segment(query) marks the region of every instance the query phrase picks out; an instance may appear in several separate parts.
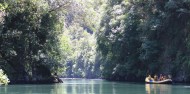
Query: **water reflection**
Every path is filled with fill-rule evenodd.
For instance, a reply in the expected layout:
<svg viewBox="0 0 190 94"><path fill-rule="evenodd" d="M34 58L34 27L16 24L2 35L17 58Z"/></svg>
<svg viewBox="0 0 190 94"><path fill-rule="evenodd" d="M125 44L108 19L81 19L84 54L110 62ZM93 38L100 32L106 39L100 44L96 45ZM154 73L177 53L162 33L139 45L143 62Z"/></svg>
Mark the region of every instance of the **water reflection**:
<svg viewBox="0 0 190 94"><path fill-rule="evenodd" d="M78 80L74 79L76 80L69 80L65 81L64 85L66 89L67 94L127 94L125 93L131 91L127 89L126 85L127 85L126 83L122 83L112 82L101 80L92 80L82 79Z"/></svg>
<svg viewBox="0 0 190 94"><path fill-rule="evenodd" d="M64 80L64 83L59 84L41 85L16 85L0 86L0 94L190 94L190 89L188 88L184 88L184 86L176 85L171 85L153 84L145 84L131 83L115 82L111 82L103 80L97 80L79 79L70 79L68 80Z"/></svg>
<svg viewBox="0 0 190 94"><path fill-rule="evenodd" d="M76 79L74 80L67 80L64 84L64 86L66 89L67 94L103 94L101 93L102 91L102 87L103 87L101 83L102 83L102 80L92 80L78 79L78 80Z"/></svg>
<svg viewBox="0 0 190 94"><path fill-rule="evenodd" d="M144 85L140 84L133 84L118 82L111 82L103 80L92 80L82 79L78 80L77 79L73 80L66 80L64 84L64 86L66 89L67 94L146 94L145 90L144 89Z"/></svg>
<svg viewBox="0 0 190 94"><path fill-rule="evenodd" d="M145 89L147 94L172 94L171 91L171 85L163 84L145 84Z"/></svg>

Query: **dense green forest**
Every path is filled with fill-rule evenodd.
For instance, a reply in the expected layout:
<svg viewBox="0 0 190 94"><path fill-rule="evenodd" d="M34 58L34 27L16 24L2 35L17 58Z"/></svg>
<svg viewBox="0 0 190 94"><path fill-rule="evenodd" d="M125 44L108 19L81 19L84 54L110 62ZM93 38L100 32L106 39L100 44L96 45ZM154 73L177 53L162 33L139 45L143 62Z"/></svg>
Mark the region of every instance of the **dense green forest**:
<svg viewBox="0 0 190 94"><path fill-rule="evenodd" d="M1 68L4 69L7 74L12 81L35 81L39 79L45 79L50 77L53 72L61 70L60 66L64 66L61 62L61 53L59 53L59 41L58 36L61 32L62 24L60 15L58 15L59 12L55 9L53 5L48 5L48 2L44 2L35 0L13 0L15 1L9 0L1 1L1 20L0 35L1 33L0 40L0 60Z"/></svg>
<svg viewBox="0 0 190 94"><path fill-rule="evenodd" d="M98 7L103 5L103 0L97 0L95 1L87 0L86 1L80 0L19 0L0 0L0 15L1 19L0 30L0 68L3 69L13 83L38 82L51 82L53 76L56 74L62 77L77 78L100 78L100 61L98 56L96 53L96 42L95 33L98 29L99 24L101 20L100 14L103 13Z"/></svg>
<svg viewBox="0 0 190 94"><path fill-rule="evenodd" d="M61 77L72 78L103 78L108 80L131 81L144 81L145 76L148 74L170 74L175 81L179 81L190 82L190 36L189 32L190 28L190 0L108 0L0 0L0 69L3 69L8 76L11 82L20 82L51 81L51 78L55 73Z"/></svg>
<svg viewBox="0 0 190 94"><path fill-rule="evenodd" d="M106 79L115 80L121 80L136 81L138 80L143 81L147 74L171 74L174 80L179 81L190 81L190 64L189 60L190 56L189 50L189 46L190 14L190 0L108 0L108 4L105 10L105 14L102 18L99 31L97 34L97 38L98 50L102 53L103 59L102 63L104 67L103 66L102 74Z"/></svg>

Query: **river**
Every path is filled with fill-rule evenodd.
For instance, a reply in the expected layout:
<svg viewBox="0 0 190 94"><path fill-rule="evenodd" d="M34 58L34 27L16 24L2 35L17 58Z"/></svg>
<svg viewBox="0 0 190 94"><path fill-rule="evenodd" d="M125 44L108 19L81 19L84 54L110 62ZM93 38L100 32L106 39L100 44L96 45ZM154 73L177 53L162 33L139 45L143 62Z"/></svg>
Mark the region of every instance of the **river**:
<svg viewBox="0 0 190 94"><path fill-rule="evenodd" d="M0 86L0 94L190 94L190 88L189 86L179 85L170 85L152 84L135 83L119 82L111 82L103 80L97 79L63 79L64 83L57 84L53 84L35 85L27 85L29 84L23 85L14 85Z"/></svg>

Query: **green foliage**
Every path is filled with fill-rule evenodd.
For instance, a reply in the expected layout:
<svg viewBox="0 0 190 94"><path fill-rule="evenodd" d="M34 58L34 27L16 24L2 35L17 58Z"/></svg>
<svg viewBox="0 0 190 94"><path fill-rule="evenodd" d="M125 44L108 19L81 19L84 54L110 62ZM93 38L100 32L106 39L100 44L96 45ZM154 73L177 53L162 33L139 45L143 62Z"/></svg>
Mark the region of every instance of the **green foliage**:
<svg viewBox="0 0 190 94"><path fill-rule="evenodd" d="M60 44L64 46L62 46L62 51L67 52L63 54L66 58L65 61L67 62L65 66L66 66L66 70L65 77L85 78L95 78L101 76L99 75L93 74L97 71L100 70L98 66L97 70L95 70L96 67L94 66L98 63L94 62L96 61L96 52L95 48L96 44L96 41L93 34L88 33L85 29L78 24L77 23L73 23L73 25L69 26L62 35L61 38L62 41L67 41ZM63 51L66 50L68 51ZM99 63L98 65L100 65Z"/></svg>
<svg viewBox="0 0 190 94"><path fill-rule="evenodd" d="M66 21L65 23L64 32L60 38L63 41L68 41L63 43L61 43L62 47L62 50L65 52L64 55L66 57L65 61L68 62L65 64L66 70L64 76L67 77L87 78L98 78L101 76L100 73L100 63L99 59L100 57L96 52L96 42L95 33L93 33L98 31L101 16L102 16L105 5L105 0L76 0L71 4L75 4L74 5L70 11L68 11L66 16L65 17ZM67 49L67 51L66 52L63 50Z"/></svg>
<svg viewBox="0 0 190 94"><path fill-rule="evenodd" d="M133 81L140 80L144 81L145 74L155 74L159 73L170 74L176 79L189 81L190 75L189 71L190 67L189 59L190 45L190 35L188 31L190 30L190 2L186 0L179 1L175 0L84 0L73 0L75 1L65 0L5 0L0 2L0 67L6 71L10 78L15 80L24 79L34 80L35 79L41 79L44 77L48 78L53 73L63 74L64 77L77 77L96 78L101 76L101 70L103 78L111 80L124 80Z"/></svg>
<svg viewBox="0 0 190 94"><path fill-rule="evenodd" d="M1 68L0 70L0 85L4 84L5 85L6 85L10 82L6 74L4 74L4 72Z"/></svg>
<svg viewBox="0 0 190 94"><path fill-rule="evenodd" d="M8 7L7 3L0 3L0 10L3 11Z"/></svg>
<svg viewBox="0 0 190 94"><path fill-rule="evenodd" d="M1 42L0 45L1 46L0 51L1 59L3 60L2 64L7 63L5 64L0 67L7 68L7 66L12 67L10 69L5 69L9 71L8 75L10 75L10 78L16 80L29 78L29 80L37 79L41 79L45 77L50 77L50 73L59 72L60 69L63 65L61 61L58 36L60 33L60 24L59 19L56 13L58 13L55 11L49 12L47 7L43 7L39 6L35 0L30 1L26 0L10 1L9 0L5 2L9 5L8 6L5 11L6 15L4 18L4 21L2 25L2 29L0 39ZM49 4L46 1L43 5L46 6Z"/></svg>
<svg viewBox="0 0 190 94"><path fill-rule="evenodd" d="M100 30L97 34L97 38L98 48L97 50L101 52L103 56L102 60L103 66L103 74L104 78L112 80L143 80L147 73L152 74L164 73L165 74L172 74L175 79L189 81L186 79L181 79L180 76L185 76L185 78L189 78L189 66L187 66L189 61L189 39L188 41L189 32L188 34L190 20L188 16L189 16L189 2L185 0L180 1L172 0L167 1L167 0L158 1L146 0L147 1L141 0L108 0L108 4L106 8L106 12L102 18ZM184 72L181 74L179 73Z"/></svg>

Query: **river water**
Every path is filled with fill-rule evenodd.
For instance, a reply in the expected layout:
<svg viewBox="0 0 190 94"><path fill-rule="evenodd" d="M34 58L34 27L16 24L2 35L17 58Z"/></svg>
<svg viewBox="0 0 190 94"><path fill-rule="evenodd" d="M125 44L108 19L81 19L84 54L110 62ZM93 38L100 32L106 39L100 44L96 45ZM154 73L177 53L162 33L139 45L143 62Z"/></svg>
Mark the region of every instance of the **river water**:
<svg viewBox="0 0 190 94"><path fill-rule="evenodd" d="M135 83L117 82L111 82L103 80L93 79L63 79L64 83L56 84L38 85L14 85L0 86L0 94L190 94L190 86L180 85L169 85L153 84Z"/></svg>

